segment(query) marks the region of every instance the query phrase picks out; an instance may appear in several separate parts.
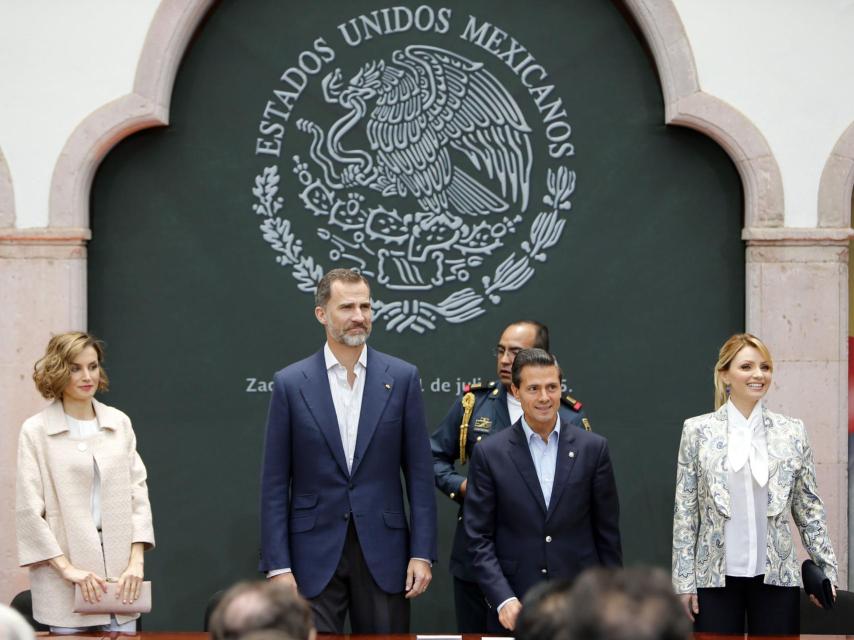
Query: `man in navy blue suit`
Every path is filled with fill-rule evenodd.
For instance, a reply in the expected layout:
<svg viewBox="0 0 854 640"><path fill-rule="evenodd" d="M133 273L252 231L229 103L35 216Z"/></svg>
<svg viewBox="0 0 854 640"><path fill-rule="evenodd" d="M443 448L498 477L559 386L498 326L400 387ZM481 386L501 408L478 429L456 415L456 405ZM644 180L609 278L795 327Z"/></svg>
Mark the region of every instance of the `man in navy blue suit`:
<svg viewBox="0 0 854 640"><path fill-rule="evenodd" d="M372 320L369 285L362 275L346 269L328 271L317 286L315 316L325 329L327 342L321 351L276 373L266 429L261 496L261 569L270 578L292 584L311 603L318 631L341 634L348 611L353 633L407 633L409 629L409 600L424 592L431 580L431 563L436 557L436 513L431 458L418 371L413 365L365 346ZM402 470L410 509L407 521L400 475Z"/></svg>
<svg viewBox="0 0 854 640"><path fill-rule="evenodd" d="M512 366L512 391L522 404L523 416L511 427L493 435L475 447L469 473L464 523L476 578L492 609L489 631L514 630L525 592L537 583L552 579L572 579L589 566L620 566L622 562L617 491L607 444L602 436L573 427L558 418L561 396L561 371L554 356L539 348L519 351Z"/></svg>

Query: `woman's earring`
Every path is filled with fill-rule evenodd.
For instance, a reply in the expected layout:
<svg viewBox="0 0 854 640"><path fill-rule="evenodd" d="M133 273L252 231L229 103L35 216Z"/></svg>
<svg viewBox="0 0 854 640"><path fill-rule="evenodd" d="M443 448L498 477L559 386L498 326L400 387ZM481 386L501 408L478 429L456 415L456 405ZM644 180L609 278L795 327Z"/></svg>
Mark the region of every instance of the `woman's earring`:
<svg viewBox="0 0 854 640"><path fill-rule="evenodd" d="M725 387L725 392L727 396L729 396L731 391L731 388L729 384L728 383Z"/></svg>

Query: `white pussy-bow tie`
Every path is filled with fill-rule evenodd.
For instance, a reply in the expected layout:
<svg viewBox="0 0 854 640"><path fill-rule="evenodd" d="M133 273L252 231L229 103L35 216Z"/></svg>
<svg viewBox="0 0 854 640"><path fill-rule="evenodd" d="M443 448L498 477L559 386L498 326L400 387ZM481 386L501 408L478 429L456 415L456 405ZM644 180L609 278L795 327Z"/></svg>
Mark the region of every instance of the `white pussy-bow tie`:
<svg viewBox="0 0 854 640"><path fill-rule="evenodd" d="M765 486L768 480L768 460L764 426L761 413L749 422L746 429L743 425L731 430L729 435L728 456L732 471L736 472L742 469L749 459L750 469L753 477L760 486Z"/></svg>

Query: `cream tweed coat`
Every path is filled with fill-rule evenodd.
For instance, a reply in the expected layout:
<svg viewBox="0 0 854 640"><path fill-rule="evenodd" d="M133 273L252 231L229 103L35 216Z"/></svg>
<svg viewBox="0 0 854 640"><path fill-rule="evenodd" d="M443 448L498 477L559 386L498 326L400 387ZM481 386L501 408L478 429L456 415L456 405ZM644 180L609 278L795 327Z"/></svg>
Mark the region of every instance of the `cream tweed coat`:
<svg viewBox="0 0 854 640"><path fill-rule="evenodd" d="M77 627L109 624L109 615L82 615L73 613L74 587L57 573L46 561L63 553L77 569L90 570L109 578L116 578L127 568L132 542L142 542L148 547L154 547L153 525L146 482L146 470L136 450L136 439L129 419L122 411L92 400L100 427L98 434L82 442L71 439L61 402L57 400L23 423L19 439L17 471L16 520L19 565L29 567L35 620L51 626ZM93 460L97 462L101 478L101 510L103 547L91 513L91 492L94 479ZM120 624L138 616L116 616Z"/></svg>

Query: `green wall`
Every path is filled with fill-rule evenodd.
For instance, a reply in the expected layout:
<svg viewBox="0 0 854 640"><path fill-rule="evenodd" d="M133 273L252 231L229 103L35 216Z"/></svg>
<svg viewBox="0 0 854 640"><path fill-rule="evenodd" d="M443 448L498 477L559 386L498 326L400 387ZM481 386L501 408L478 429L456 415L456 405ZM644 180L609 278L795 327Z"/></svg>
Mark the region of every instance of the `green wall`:
<svg viewBox="0 0 854 640"><path fill-rule="evenodd" d="M103 399L131 415L148 471L158 545L145 566L155 585L156 608L145 620L145 629L200 629L207 597L237 579L257 576L259 467L268 395L263 385L278 369L321 347L322 333L313 316L311 295L299 289L298 272L264 239L252 187L265 167L276 167L283 207L271 217L286 220L316 269L352 265L330 249L329 235L354 236L303 207L293 154L308 162L308 136L296 127L297 118L310 118L326 129L345 112L322 99L321 77L340 65L345 83L367 60L391 60L392 52L414 43L441 47L481 64L512 96L529 126L532 149L529 207L487 217L492 230L502 217L520 215L514 232L463 276L417 292L376 284L372 293L387 308L375 324L371 345L418 364L423 378L429 425L439 423L455 393L431 390L433 382L495 377L491 348L504 324L524 316L545 322L574 394L584 402L594 429L610 440L620 492L625 561L670 566L670 526L676 451L683 418L712 410L711 370L719 344L744 324L744 259L741 186L734 165L714 142L692 131L664 126L661 92L653 61L623 8L600 0L445 3L431 6L448 9L447 33L408 31L377 36L351 48L336 26L384 7L421 5L404 2L387 5L362 1L302 3L246 0L216 4L192 41L175 80L168 127L143 131L121 142L102 163L92 188L92 240L89 247L89 326L106 341L112 391ZM470 15L508 33L498 53L514 38L546 69L572 129L573 157L553 158L548 154L547 125L517 74L495 54L461 37ZM502 291L490 301L484 283L511 254L518 261L547 191L547 174L561 167L575 173L576 184L558 241L527 264L535 273L516 291ZM256 152L265 105L283 85L279 78L320 36L337 57L310 80L291 112L279 157ZM440 632L453 630L453 605L447 563L456 512L439 493L440 553L433 588L413 605L413 631ZM435 328L397 330L386 322L397 303L416 301L428 312L457 290L479 296L480 316L455 324L433 314ZM396 208L401 215L420 209L412 197L386 198L368 188L338 191L363 195L363 207ZM346 138L346 148L368 147L363 131ZM378 241L359 253L370 262ZM456 166L472 169L455 151ZM473 172L496 192L496 182ZM414 264L426 274L430 263Z"/></svg>

